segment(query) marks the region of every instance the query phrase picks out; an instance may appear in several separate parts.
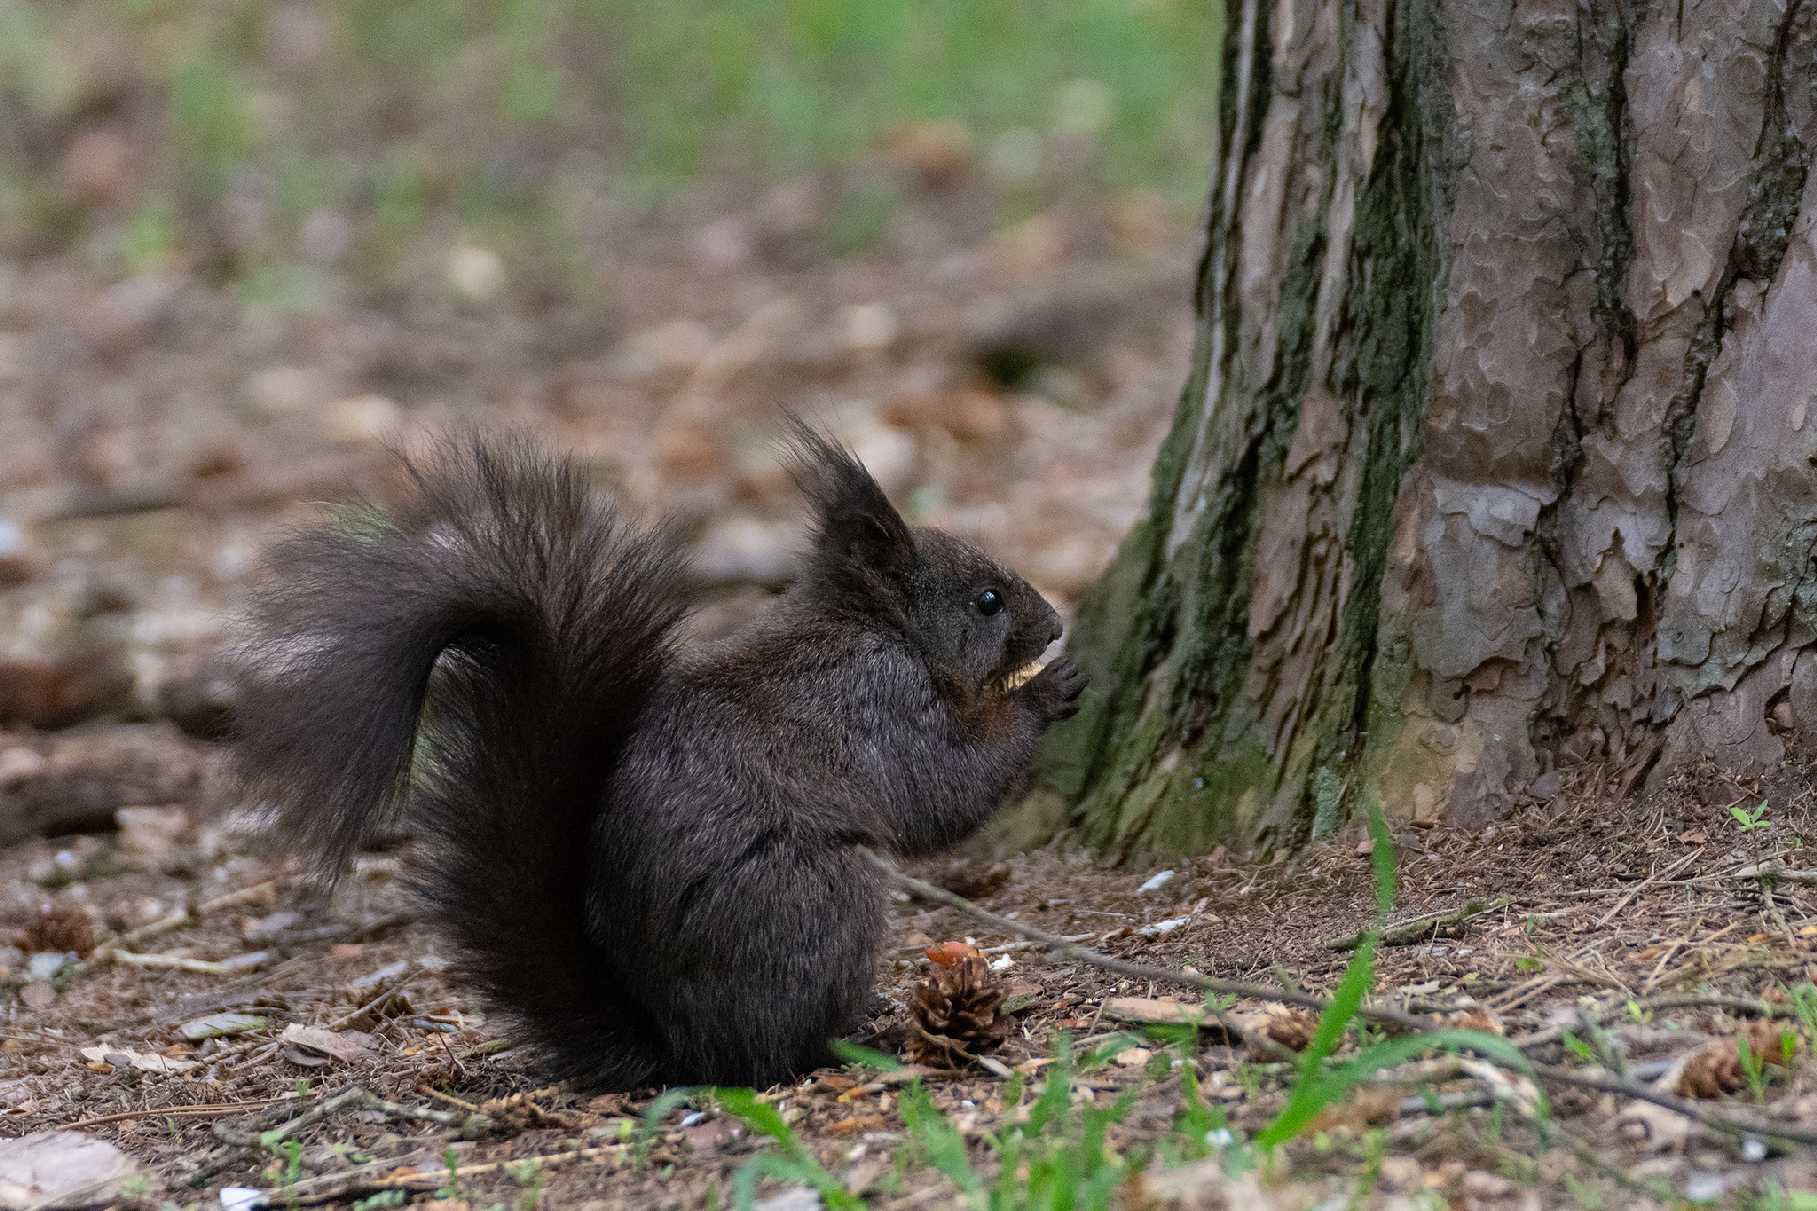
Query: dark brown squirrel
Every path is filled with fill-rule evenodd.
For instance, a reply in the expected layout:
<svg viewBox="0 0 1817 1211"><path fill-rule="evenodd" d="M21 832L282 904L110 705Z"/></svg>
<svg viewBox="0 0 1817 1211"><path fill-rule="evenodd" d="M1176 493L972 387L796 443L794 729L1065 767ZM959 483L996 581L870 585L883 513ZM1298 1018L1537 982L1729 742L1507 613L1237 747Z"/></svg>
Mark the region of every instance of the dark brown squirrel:
<svg viewBox="0 0 1817 1211"><path fill-rule="evenodd" d="M1028 584L967 543L935 529L909 528L853 453L797 421L792 467L815 512L812 547L793 586L741 632L716 644L682 644L688 566L672 534L630 527L574 466L521 439L454 439L407 467L409 499L390 510L361 505L276 547L246 613L233 746L248 787L272 806L277 839L309 856L330 881L367 839L402 823L426 844L410 880L428 915L449 937L457 970L504 1019L547 1074L596 1090L702 1083L771 1085L827 1062L830 1042L856 1029L870 1000L883 920L881 878L861 847L914 856L948 847L978 830L1029 764L1044 728L1075 713L1085 677L1063 656L1020 685L1013 680L1062 634L1054 609Z"/></svg>

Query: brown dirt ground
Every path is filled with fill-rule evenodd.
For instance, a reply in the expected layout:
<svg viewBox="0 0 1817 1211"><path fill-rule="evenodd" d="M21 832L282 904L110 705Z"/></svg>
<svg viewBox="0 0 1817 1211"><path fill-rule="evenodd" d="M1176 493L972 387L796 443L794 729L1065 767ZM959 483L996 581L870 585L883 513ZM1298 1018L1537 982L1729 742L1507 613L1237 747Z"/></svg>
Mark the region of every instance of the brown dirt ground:
<svg viewBox="0 0 1817 1211"><path fill-rule="evenodd" d="M220 1185L267 1185L270 1158L223 1140L293 1115L324 1094L355 1083L406 1106L458 1110L452 1099L487 1104L499 1127L478 1140L456 1142L452 1128L351 1108L301 1131L305 1176L347 1170L350 1147L390 1171L439 1169L451 1147L462 1166L596 1149L590 1158L545 1164L545 1206L697 1206L760 1146L723 1115L669 1116L641 1167L623 1137L649 1098L610 1096L586 1100L545 1088L489 1043L485 1019L437 969L432 935L408 917L394 885L398 853L371 854L332 905L317 906L288 874L249 854L246 833L206 810L206 788L175 836L141 824L119 835L30 842L0 856L20 946L46 932L20 913L35 899L114 926L241 893L183 926L136 939L134 952L217 959L265 950L258 969L227 976L91 961L58 978L50 1002L12 1001L1 1040L0 1133L84 1124L145 1162L155 1176L147 1198L187 1201ZM1423 1012L1472 1007L1518 1042L1595 1018L1632 1072L1645 1076L1712 1039L1732 1039L1750 1016L1724 1010L1721 997L1768 998L1817 976L1817 894L1809 884L1766 885L1732 872L1777 854L1798 862L1817 826L1817 769L1793 766L1746 784L1705 771L1684 775L1638 803L1612 803L1582 770L1580 787L1485 830L1400 832L1397 921L1482 897L1506 906L1382 951L1377 1002ZM1267 1205L1306 1206L1356 1184L1366 1121L1386 1143L1368 1205L1396 1206L1423 1189L1456 1206L1670 1206L1633 1183L1659 1179L1681 1192L1734 1200L1770 1181L1794 1191L1817 1183L1812 1154L1795 1148L1751 1160L1733 1143L1610 1096L1555 1090L1550 1141L1480 1105L1432 1114L1407 1086L1328 1123L1332 1147L1292 1146ZM1137 891L1153 870L1109 867L1060 851L930 864L922 874L979 891L980 903L1130 960L1328 992L1347 958L1324 944L1367 921L1372 894L1367 859L1351 835L1281 860L1218 855L1182 863L1157 891ZM942 1205L952 1193L924 1168L892 1188L890 1157L902 1144L892 1087L829 1070L768 1095L832 1171L871 1190L877 1206ZM1118 1029L1102 1012L1107 998L1174 994L1022 948L1000 976L1026 1006L997 1060L1037 1068L1063 1030L1084 1046ZM986 948L1011 941L946 910L902 901L894 911L884 1046L900 1038L903 999L927 966L918 951L933 941L970 937ZM1242 1128L1257 1129L1281 1103L1284 1073L1241 1048L1209 1043L1193 1056L1206 1091ZM935 1099L975 1136L1005 1114L1002 1081L976 1070L928 1075ZM311 1068L275 1038L290 1022L361 1032L368 1054ZM1817 1124L1817 1078L1806 1063L1769 1085L1763 1106L1735 1095L1730 1108ZM223 1009L266 1014L270 1027L229 1044L184 1042L178 1024ZM1176 1085L1159 1081L1114 1138L1130 1144L1165 1132L1178 1105ZM1148 1077L1116 1063L1081 1079L1074 1096L1101 1101ZM466 1180L472 1204L513 1203L523 1189L501 1173ZM179 1075L134 1071L127 1051L199 1061ZM1467 1095L1484 1087L1454 1068L1427 1066L1430 1088ZM1772 827L1743 832L1727 808L1764 802ZM201 745L168 737L170 750L205 767L215 759ZM1574 1063L1562 1043L1532 1048L1535 1059ZM1181 917L1185 923L1159 937L1140 936L1140 926ZM75 881L45 889L60 852ZM288 924L270 914L303 908Z"/></svg>

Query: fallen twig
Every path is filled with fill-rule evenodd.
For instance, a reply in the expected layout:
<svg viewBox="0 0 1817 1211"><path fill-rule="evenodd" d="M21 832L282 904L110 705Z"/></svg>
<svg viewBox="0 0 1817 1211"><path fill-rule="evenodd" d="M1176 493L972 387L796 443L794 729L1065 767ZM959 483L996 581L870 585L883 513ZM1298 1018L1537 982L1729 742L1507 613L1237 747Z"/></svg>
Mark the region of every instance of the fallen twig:
<svg viewBox="0 0 1817 1211"><path fill-rule="evenodd" d="M378 1097L357 1084L322 1097L294 1116L272 1123L275 1116L270 1110L254 1116L251 1128L216 1123L211 1130L215 1137L230 1147L228 1151L207 1161L189 1174L186 1181L192 1188L202 1185L247 1152L260 1149L294 1135L304 1128L341 1109L351 1107L375 1111L390 1118L411 1121L425 1121L453 1128L463 1137L473 1138L490 1129L492 1121L488 1116L407 1105Z"/></svg>
<svg viewBox="0 0 1817 1211"><path fill-rule="evenodd" d="M101 943L94 951L91 961L130 961L118 958L147 939L190 925L218 910L254 902L268 895L277 885L275 880L267 880L254 885L219 895L194 906L183 905L165 916L117 935Z"/></svg>
<svg viewBox="0 0 1817 1211"><path fill-rule="evenodd" d="M297 1095L288 1093L275 1097L249 1100L244 1102L194 1104L160 1107L150 1107L113 1113L75 1121L67 1126L72 1130L146 1118L168 1117L179 1118L203 1118L227 1116L298 1100Z"/></svg>
<svg viewBox="0 0 1817 1211"><path fill-rule="evenodd" d="M1330 1000L1297 992L1214 979L1196 974L1121 960L1076 944L981 907L953 893L902 872L889 860L866 850L871 861L897 886L926 900L942 904L1006 932L1045 944L1051 953L1063 955L1116 974L1240 998L1270 999L1324 1012ZM1739 1135L1755 1135L1817 1147L1817 1129L1768 1122L1751 1117L1728 1114L1637 1082L1605 1074L1579 1072L1515 1059L1496 1051L1473 1052L1480 1060L1511 1072L1550 1083L1598 1091L1658 1105L1711 1128ZM1397 1011L1364 1006L1357 1015L1419 1034L1431 1030L1434 1023Z"/></svg>
<svg viewBox="0 0 1817 1211"><path fill-rule="evenodd" d="M1666 880L1703 853L1700 847L1676 861L1666 869L1650 875L1636 884L1624 895L1598 920L1593 928L1600 929L1613 919L1645 889Z"/></svg>
<svg viewBox="0 0 1817 1211"><path fill-rule="evenodd" d="M216 1124L212 1132L223 1142L241 1147L259 1147L263 1141L279 1141L346 1105L362 1102L370 1096L361 1086L349 1086L318 1100L293 1117L280 1121L272 1127L250 1131L234 1129L226 1124Z"/></svg>
<svg viewBox="0 0 1817 1211"><path fill-rule="evenodd" d="M1792 1007L1750 998L1711 993L1677 995L1631 1001L1627 999L1586 1012L1599 1024L1627 1011L1630 1004L1643 1013L1654 1013L1687 1008L1719 1008L1732 1013L1768 1018L1792 1017L1794 1013ZM1510 1040L1518 1047L1524 1050L1557 1042L1567 1033L1579 1029L1574 1023L1550 1027Z"/></svg>
<svg viewBox="0 0 1817 1211"><path fill-rule="evenodd" d="M1769 861L1746 866L1727 876L1735 880L1758 879L1769 879L1781 882L1817 884L1817 869L1802 869L1790 868L1780 861Z"/></svg>
<svg viewBox="0 0 1817 1211"><path fill-rule="evenodd" d="M229 1146L190 1171L182 1181L191 1188L200 1188L247 1153L260 1148L260 1139L269 1131L275 1133L268 1136L274 1141L352 1101L365 1092L355 1085L320 1098L300 1114L286 1120L282 1116L295 1102L279 1105L250 1116L250 1125L235 1126L217 1121L210 1129L215 1138Z"/></svg>
<svg viewBox="0 0 1817 1211"><path fill-rule="evenodd" d="M577 1148L510 1159L419 1171L400 1171L395 1161L380 1162L358 1169L299 1180L283 1187L279 1194L285 1205L316 1204L390 1190L431 1191L447 1187L451 1181L493 1175L523 1167L537 1169L575 1162L624 1158L632 1152L633 1144L612 1144Z"/></svg>
<svg viewBox="0 0 1817 1211"><path fill-rule="evenodd" d="M1727 1114L1710 1109L1697 1102L1611 1075L1584 1073L1548 1066L1534 1065L1529 1074L1540 1080L1602 1092L1647 1102L1675 1112L1711 1128L1739 1135L1756 1135L1817 1147L1817 1129L1767 1122L1752 1117ZM1482 1056L1485 1061L1504 1067L1506 1063L1489 1056Z"/></svg>
<svg viewBox="0 0 1817 1211"><path fill-rule="evenodd" d="M1383 929L1378 936L1380 945L1403 945L1417 941L1433 930L1448 925L1456 924L1477 916L1507 908L1513 901L1508 897L1499 897L1493 900L1468 900L1458 908L1427 913ZM1324 944L1326 949L1337 951L1353 950L1360 945L1368 931L1360 930L1351 934L1327 940Z"/></svg>
<svg viewBox="0 0 1817 1211"><path fill-rule="evenodd" d="M251 952L224 960L207 960L172 954L140 953L115 949L106 956L110 962L150 969L177 970L210 975L230 975L250 970L269 960L269 952L261 951Z"/></svg>
<svg viewBox="0 0 1817 1211"><path fill-rule="evenodd" d="M1196 989L1202 992L1245 999L1270 1000L1321 1011L1330 1005L1328 999L1276 987L1222 980L1177 970L1122 960L993 912L940 887L902 872L889 860L868 851L870 860L902 889L931 902L942 904L1011 934L1040 944L1051 953L1066 956L1130 978ZM1360 1016L1408 1031L1421 1031L1431 1028L1431 1021L1399 1011L1366 1006L1358 1011Z"/></svg>

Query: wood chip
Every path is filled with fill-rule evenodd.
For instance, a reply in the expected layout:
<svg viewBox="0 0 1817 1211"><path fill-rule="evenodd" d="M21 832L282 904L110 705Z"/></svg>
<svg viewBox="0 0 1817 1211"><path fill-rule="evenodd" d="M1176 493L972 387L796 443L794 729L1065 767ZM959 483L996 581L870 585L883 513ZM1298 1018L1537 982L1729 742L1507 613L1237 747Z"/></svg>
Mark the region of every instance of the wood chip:
<svg viewBox="0 0 1817 1211"><path fill-rule="evenodd" d="M136 1162L112 1144L70 1131L49 1131L0 1142L0 1209L7 1211L48 1211L95 1206L112 1202L137 1172Z"/></svg>
<svg viewBox="0 0 1817 1211"><path fill-rule="evenodd" d="M101 1064L116 1068L128 1067L142 1071L159 1073L178 1074L191 1071L202 1066L197 1061L123 1049L106 1045L96 1045L80 1049L81 1056L92 1064Z"/></svg>
<svg viewBox="0 0 1817 1211"><path fill-rule="evenodd" d="M279 1036L285 1058L291 1062L306 1067L323 1067L331 1062L356 1063L371 1059L377 1051L372 1036L353 1031L338 1032L291 1022Z"/></svg>
<svg viewBox="0 0 1817 1211"><path fill-rule="evenodd" d="M1142 1024L1188 1025L1201 1022L1207 1017L1203 1004L1191 1004L1172 998L1147 998L1119 997L1106 999L1103 1003L1103 1015L1114 1021Z"/></svg>
<svg viewBox="0 0 1817 1211"><path fill-rule="evenodd" d="M238 1034L266 1028L270 1023L270 1018L261 1015L229 1012L222 1012L186 1021L178 1027L179 1033L188 1040L195 1041Z"/></svg>

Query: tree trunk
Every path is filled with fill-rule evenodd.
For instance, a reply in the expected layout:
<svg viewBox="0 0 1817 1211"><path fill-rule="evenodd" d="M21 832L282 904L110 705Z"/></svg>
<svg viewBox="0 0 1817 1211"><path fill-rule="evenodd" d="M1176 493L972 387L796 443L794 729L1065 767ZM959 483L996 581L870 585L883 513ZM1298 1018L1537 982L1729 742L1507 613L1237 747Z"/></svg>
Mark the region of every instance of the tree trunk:
<svg viewBox="0 0 1817 1211"><path fill-rule="evenodd" d="M1780 758L1791 731L1817 723L1817 180L1817 1L1229 0L1220 147L1198 289L1199 340L1176 420L1155 464L1151 507L1081 611L1075 648L1095 679L1087 711L1049 747L1034 818L1115 850L1199 851L1225 838L1294 841L1329 831L1369 797L1403 819L1475 821L1548 789L1569 763L1599 763L1624 786L1693 753L1749 770Z"/></svg>

